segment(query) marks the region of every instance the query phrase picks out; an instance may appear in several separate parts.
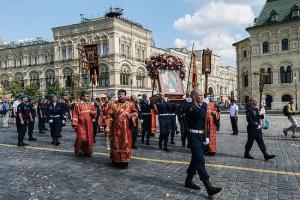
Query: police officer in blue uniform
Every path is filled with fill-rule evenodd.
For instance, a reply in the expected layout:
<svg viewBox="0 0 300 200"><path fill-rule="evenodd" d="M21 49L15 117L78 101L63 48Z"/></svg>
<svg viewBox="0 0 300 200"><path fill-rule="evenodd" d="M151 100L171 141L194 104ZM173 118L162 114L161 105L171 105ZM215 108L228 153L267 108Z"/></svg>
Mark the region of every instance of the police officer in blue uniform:
<svg viewBox="0 0 300 200"><path fill-rule="evenodd" d="M188 114L189 109L193 104L190 94L190 92L186 92L186 97L183 101L181 105L179 106L178 113L178 119L180 124L181 136L182 146L185 147L186 145L187 137L189 132L188 123ZM189 146L188 144L187 147Z"/></svg>
<svg viewBox="0 0 300 200"><path fill-rule="evenodd" d="M175 134L177 131L176 119L176 115L178 108L178 107L175 103L171 103L170 119L171 126L170 130L171 128L171 140L170 144L175 144L174 138L175 140Z"/></svg>
<svg viewBox="0 0 300 200"><path fill-rule="evenodd" d="M28 97L25 95L20 95L20 98L22 102L18 105L17 110L16 123L18 135L18 146L26 146L29 144L24 143L24 138L27 130L27 126L29 122L30 109L29 108L27 103L28 101Z"/></svg>
<svg viewBox="0 0 300 200"><path fill-rule="evenodd" d="M95 102L94 100L94 104L96 112L96 117L97 118L93 119L93 135L94 143L96 143L96 135L98 130L99 124L98 126L98 122L101 112L100 104L100 100L98 97Z"/></svg>
<svg viewBox="0 0 300 200"><path fill-rule="evenodd" d="M28 105L30 111L28 127L28 131L29 139L27 140L32 141L36 141L37 139L33 137L34 126L35 124L36 112L36 108L34 107L33 98L34 97L30 96L29 95L28 100L29 98Z"/></svg>
<svg viewBox="0 0 300 200"><path fill-rule="evenodd" d="M45 132L43 131L47 130L45 126L46 120L46 108L45 99L44 97L40 97L37 109L38 123L39 132L40 134L44 134Z"/></svg>
<svg viewBox="0 0 300 200"><path fill-rule="evenodd" d="M146 94L143 94L142 96L142 100L139 105L140 105L140 109L142 122L142 131L141 142L144 144L145 141L144 140L146 134L146 145L150 145L151 127L151 106L149 98L148 100Z"/></svg>
<svg viewBox="0 0 300 200"><path fill-rule="evenodd" d="M170 132L171 126L171 122L170 115L172 107L168 100L164 95L165 94L160 94L160 98L158 100L156 104L156 107L158 115L160 130L159 143L159 147L162 151L162 143L164 143L164 147L163 150L168 152L169 150L167 147L169 134Z"/></svg>
<svg viewBox="0 0 300 200"><path fill-rule="evenodd" d="M205 135L205 120L207 109L207 103L202 102L203 98L203 93L198 90L193 90L191 94L193 101L193 105L189 109L189 119L188 123L189 129L188 140L190 147L192 155L191 161L189 166L187 170L187 177L185 183L185 187L199 190L201 188L193 182L193 178L196 173L197 172L206 189L209 196L219 193L223 189L221 188L212 186L209 181L209 176L207 171L205 167L204 150L204 144L208 144L208 140Z"/></svg>
<svg viewBox="0 0 300 200"><path fill-rule="evenodd" d="M257 106L257 100L255 97L251 97L250 100L250 104L247 108L246 113L246 117L248 124L247 129L248 139L245 147L245 151L244 158L249 159L253 159L253 158L250 154L251 149L255 140L263 154L266 161L275 157L275 155L269 155L267 152L265 144L263 139L262 132L262 126L260 122L260 120L264 118L263 114L261 112L261 115Z"/></svg>
<svg viewBox="0 0 300 200"><path fill-rule="evenodd" d="M58 99L56 95L53 95L50 102L47 107L47 120L49 124L51 133L51 137L53 138L52 144L53 144L57 146L61 143L59 141L60 133L62 126L64 118L63 114L64 112L64 110L61 104L59 102L58 104Z"/></svg>

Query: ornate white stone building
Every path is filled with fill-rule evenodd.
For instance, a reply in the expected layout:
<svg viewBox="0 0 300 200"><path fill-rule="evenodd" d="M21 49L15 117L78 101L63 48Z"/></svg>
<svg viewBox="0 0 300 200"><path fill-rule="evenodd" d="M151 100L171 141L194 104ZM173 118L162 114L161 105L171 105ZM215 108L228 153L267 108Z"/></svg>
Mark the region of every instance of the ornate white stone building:
<svg viewBox="0 0 300 200"><path fill-rule="evenodd" d="M190 52L185 49L162 49L154 46L152 39L152 32L141 25L125 18L120 15L116 16L114 11L102 18L90 19L83 18L80 23L64 26L52 28L54 41L52 42L47 42L37 38L16 43L4 44L0 45L0 91L8 88L13 76L18 76L25 85L35 83L39 85L41 90L43 91L56 80L64 87L70 87L72 83L79 75L80 71L79 66L78 49L80 45L91 44L97 44L99 59L99 74L98 81L94 90L94 95L105 94L108 90L115 92L121 88L126 89L129 95L134 94L146 93L151 94L151 81L147 74L145 66L145 60L154 54L167 52L181 58L186 62L186 72L190 64ZM230 95L230 91L234 90L235 78L228 78L227 75L231 74L231 70L219 66L220 56L213 56L213 73L210 80L210 90L216 94L226 96ZM198 51L198 57L197 65L200 69L201 63L201 51ZM85 74L81 74L83 80L87 80L90 78ZM202 81L202 89L204 81L202 76L199 81ZM186 82L184 82L184 90L186 87Z"/></svg>
<svg viewBox="0 0 300 200"><path fill-rule="evenodd" d="M232 45L236 46L237 61L237 70L238 76L237 87L238 99L240 103L245 103L250 96L259 96L259 76L253 74L256 72L264 72L270 74L264 77L264 94L266 103L269 109L282 109L283 105L287 102L290 97L296 97L299 106L299 93L298 95L300 76L300 8L300 0L267 0L263 9L258 18L255 19L254 25L245 29L249 32L250 37Z"/></svg>

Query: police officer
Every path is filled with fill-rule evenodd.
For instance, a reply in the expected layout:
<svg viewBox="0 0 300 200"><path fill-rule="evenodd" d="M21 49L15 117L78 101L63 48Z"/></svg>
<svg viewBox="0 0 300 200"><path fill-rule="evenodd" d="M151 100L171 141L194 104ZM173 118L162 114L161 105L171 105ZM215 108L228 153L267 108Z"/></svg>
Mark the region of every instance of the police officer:
<svg viewBox="0 0 300 200"><path fill-rule="evenodd" d="M37 139L33 137L34 126L35 124L36 113L36 109L34 105L33 98L34 97L30 96L27 98L29 99L28 104L27 104L30 111L28 127L28 131L29 139L27 140L32 141L36 141Z"/></svg>
<svg viewBox="0 0 300 200"><path fill-rule="evenodd" d="M162 151L162 142L164 142L164 146L163 150L168 152L170 150L167 148L169 133L170 133L171 123L170 115L171 111L172 108L170 103L169 103L167 98L163 95L165 94L160 94L160 98L158 100L156 104L156 107L158 115L160 130L159 143L159 147Z"/></svg>
<svg viewBox="0 0 300 200"><path fill-rule="evenodd" d="M143 94L142 96L142 100L140 103L140 107L142 123L142 132L141 141L144 145L144 141L145 135L146 133L146 145L150 145L151 127L151 106L149 98L148 100L146 94Z"/></svg>
<svg viewBox="0 0 300 200"><path fill-rule="evenodd" d="M253 158L250 154L251 149L255 140L263 154L266 161L275 157L275 155L269 155L267 152L265 144L262 135L262 126L260 122L260 120L264 117L262 113L260 113L258 108L257 105L257 100L255 97L251 97L250 100L250 106L247 107L246 113L246 117L248 124L247 129L248 139L245 147L245 151L244 158L249 159L253 159Z"/></svg>
<svg viewBox="0 0 300 200"><path fill-rule="evenodd" d="M193 104L190 94L190 92L186 92L186 97L182 103L179 107L178 112L178 119L180 124L181 136L182 146L185 147L187 139L187 136L189 132L188 123L188 111L189 109Z"/></svg>
<svg viewBox="0 0 300 200"><path fill-rule="evenodd" d="M197 172L206 189L209 196L219 193L223 189L218 187L217 188L212 186L209 181L209 176L205 167L204 150L204 144L208 144L208 140L205 135L205 120L207 109L207 103L202 102L203 98L203 93L198 90L193 90L191 94L193 101L193 105L189 109L189 119L188 123L189 129L188 140L190 147L192 155L191 161L189 166L187 170L187 177L185 183L185 187L186 187L198 190L201 188L193 182L193 178L196 173Z"/></svg>
<svg viewBox="0 0 300 200"><path fill-rule="evenodd" d="M50 102L47 107L47 120L50 126L51 136L53 139L52 144L55 144L57 147L60 143L59 140L61 128L63 123L64 118L63 113L64 111L62 106L59 102L58 104L58 99L56 95L53 95Z"/></svg>
<svg viewBox="0 0 300 200"><path fill-rule="evenodd" d="M23 142L27 129L27 124L28 126L30 112L29 108L27 104L28 98L26 95L20 95L21 103L18 105L16 115L16 123L18 135L18 146L25 146L29 145Z"/></svg>
<svg viewBox="0 0 300 200"><path fill-rule="evenodd" d="M171 127L171 140L170 144L175 144L175 140L174 142L175 136L176 131L177 133L176 117L177 109L178 109L176 104L175 103L171 103L170 119Z"/></svg>
<svg viewBox="0 0 300 200"><path fill-rule="evenodd" d="M44 134L45 133L44 130L47 130L45 126L46 116L46 110L45 99L44 97L40 97L37 109L38 123L39 132L40 134Z"/></svg>

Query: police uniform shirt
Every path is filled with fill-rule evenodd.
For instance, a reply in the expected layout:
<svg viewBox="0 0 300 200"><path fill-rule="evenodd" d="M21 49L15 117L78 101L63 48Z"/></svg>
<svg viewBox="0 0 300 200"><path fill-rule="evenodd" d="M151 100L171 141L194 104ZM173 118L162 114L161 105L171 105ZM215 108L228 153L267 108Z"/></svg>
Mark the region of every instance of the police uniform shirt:
<svg viewBox="0 0 300 200"><path fill-rule="evenodd" d="M45 115L46 107L44 103L39 103L37 109L38 116L41 117L40 113L42 113L42 114L45 118Z"/></svg>
<svg viewBox="0 0 300 200"><path fill-rule="evenodd" d="M140 102L140 109L142 113L151 113L151 106L149 102L148 101L144 101L144 100Z"/></svg>
<svg viewBox="0 0 300 200"><path fill-rule="evenodd" d="M193 103L194 104L190 107L189 114L189 119L188 121L189 129L202 130L206 129L205 128L205 119L207 108L207 104L205 103L201 103L203 104L199 107L198 107Z"/></svg>
<svg viewBox="0 0 300 200"><path fill-rule="evenodd" d="M30 103L29 102L28 106L33 119L35 119L36 115L36 110L34 106L34 104Z"/></svg>
<svg viewBox="0 0 300 200"><path fill-rule="evenodd" d="M180 108L180 117L183 118L189 118L189 110L193 105L195 103L191 102L193 101L189 102L185 99L182 104Z"/></svg>
<svg viewBox="0 0 300 200"><path fill-rule="evenodd" d="M55 103L50 103L48 106L48 114L51 119L51 116L60 115L62 118L63 110L62 105L59 103L53 104Z"/></svg>
<svg viewBox="0 0 300 200"><path fill-rule="evenodd" d="M161 101L158 101L156 105L157 105L158 113L159 114L169 114L171 111L171 107L170 103L164 100L159 100Z"/></svg>
<svg viewBox="0 0 300 200"><path fill-rule="evenodd" d="M26 103L22 102L18 105L17 110L17 116L16 120L17 118L16 122L17 124L21 124L21 120L19 116L19 113L23 114L22 115L22 119L23 117L24 124L27 124L29 120L29 115L30 111L29 107Z"/></svg>
<svg viewBox="0 0 300 200"><path fill-rule="evenodd" d="M257 129L259 125L260 116L259 115L259 111L257 107L255 107L249 106L246 111L246 118L248 123L248 127L253 129Z"/></svg>

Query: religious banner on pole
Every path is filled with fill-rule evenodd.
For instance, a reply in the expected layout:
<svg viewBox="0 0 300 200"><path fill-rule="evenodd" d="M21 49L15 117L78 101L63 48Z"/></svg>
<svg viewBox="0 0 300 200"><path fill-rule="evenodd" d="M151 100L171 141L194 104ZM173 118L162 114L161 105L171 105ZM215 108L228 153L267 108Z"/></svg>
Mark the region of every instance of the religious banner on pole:
<svg viewBox="0 0 300 200"><path fill-rule="evenodd" d="M90 76L90 80L94 86L96 84L98 76L99 76L98 59L97 44L92 44L90 45L84 45L82 49L80 49L80 53L79 54L81 65L83 69L83 70L88 71Z"/></svg>
<svg viewBox="0 0 300 200"><path fill-rule="evenodd" d="M192 50L192 55L191 53L192 59L191 57L192 61L192 88L195 89L198 85L198 81L196 67L196 56L194 52Z"/></svg>

